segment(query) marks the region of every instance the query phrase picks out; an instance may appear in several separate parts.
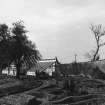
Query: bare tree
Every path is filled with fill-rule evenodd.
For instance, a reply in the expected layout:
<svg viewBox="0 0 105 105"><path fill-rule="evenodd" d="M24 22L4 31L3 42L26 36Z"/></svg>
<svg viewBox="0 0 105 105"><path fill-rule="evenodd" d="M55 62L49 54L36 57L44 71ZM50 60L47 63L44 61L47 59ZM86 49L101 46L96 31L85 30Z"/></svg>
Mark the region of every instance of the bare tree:
<svg viewBox="0 0 105 105"><path fill-rule="evenodd" d="M105 45L105 42L102 42L101 38L102 40L102 38L105 34L105 30L102 26L101 24L97 25L94 25L92 23L90 28L94 35L96 42L96 49L91 51L90 53L87 53L87 57L91 59L91 61L95 61L100 59L100 57L99 52L101 47Z"/></svg>

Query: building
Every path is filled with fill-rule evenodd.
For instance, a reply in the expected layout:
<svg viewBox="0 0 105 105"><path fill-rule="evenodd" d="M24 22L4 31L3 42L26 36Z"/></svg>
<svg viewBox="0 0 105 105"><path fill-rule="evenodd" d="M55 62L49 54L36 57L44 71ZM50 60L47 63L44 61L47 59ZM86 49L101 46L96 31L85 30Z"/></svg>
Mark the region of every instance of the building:
<svg viewBox="0 0 105 105"><path fill-rule="evenodd" d="M46 73L50 76L52 76L52 73L55 72L56 66L59 62L58 62L57 58L53 59L44 59L37 62L35 66L34 66L30 69L27 71L27 75L31 75L35 76L36 75L36 71L41 72L45 72Z"/></svg>
<svg viewBox="0 0 105 105"><path fill-rule="evenodd" d="M25 65L25 68L23 64L23 67L21 69L21 74L27 75L34 76L36 75L36 71L40 72L44 72L48 74L50 76L52 76L52 73L55 72L56 66L56 65L60 63L58 62L57 58L53 58L55 59L44 59L39 61L38 60L36 64L35 62L35 65L29 69L27 70ZM6 67L6 68L2 70L2 74L14 76L16 76L17 71L16 68L15 64L13 63L9 66L11 67Z"/></svg>
<svg viewBox="0 0 105 105"><path fill-rule="evenodd" d="M16 67L13 62L10 66L11 67L6 67L6 68L2 70L2 74L7 75L16 76Z"/></svg>

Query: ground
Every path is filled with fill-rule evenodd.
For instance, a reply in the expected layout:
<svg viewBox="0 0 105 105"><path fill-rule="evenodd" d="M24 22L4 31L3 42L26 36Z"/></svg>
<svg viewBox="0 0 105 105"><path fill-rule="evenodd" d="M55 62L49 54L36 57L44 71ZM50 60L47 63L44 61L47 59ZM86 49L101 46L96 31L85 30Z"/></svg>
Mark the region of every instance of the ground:
<svg viewBox="0 0 105 105"><path fill-rule="evenodd" d="M1 79L0 82L0 105L44 105L44 104L48 105L52 104L57 104L62 105L60 104L81 105L85 105L88 103L94 103L91 105L95 105L96 102L101 104L97 104L100 105L105 102L105 82L102 80L90 79L78 77L76 77L72 80L76 83L76 86L73 92L70 91L70 89L66 89L63 87L65 78L61 78L63 79L62 80L56 81L55 79L43 80L30 79L22 80L18 80L11 78ZM70 80L69 76L68 78L66 78L66 79Z"/></svg>

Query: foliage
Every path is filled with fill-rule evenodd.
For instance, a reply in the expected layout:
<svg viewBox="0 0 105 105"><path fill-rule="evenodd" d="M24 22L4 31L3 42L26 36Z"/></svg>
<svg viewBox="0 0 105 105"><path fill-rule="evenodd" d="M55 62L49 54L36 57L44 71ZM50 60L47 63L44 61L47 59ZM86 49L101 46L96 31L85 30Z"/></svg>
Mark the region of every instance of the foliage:
<svg viewBox="0 0 105 105"><path fill-rule="evenodd" d="M17 70L17 76L19 79L20 72L20 68L22 65L22 63L25 63L27 67L29 67L33 65L35 65L36 61L40 59L41 57L40 53L39 52L36 48L32 41L28 39L27 35L25 34L29 31L26 30L24 25L22 21L18 21L18 22L13 23L13 27L11 28L7 28L9 27L5 24L0 24L0 40L1 38L0 43L0 67L2 71L3 67L7 67L8 66L13 62L16 64Z"/></svg>

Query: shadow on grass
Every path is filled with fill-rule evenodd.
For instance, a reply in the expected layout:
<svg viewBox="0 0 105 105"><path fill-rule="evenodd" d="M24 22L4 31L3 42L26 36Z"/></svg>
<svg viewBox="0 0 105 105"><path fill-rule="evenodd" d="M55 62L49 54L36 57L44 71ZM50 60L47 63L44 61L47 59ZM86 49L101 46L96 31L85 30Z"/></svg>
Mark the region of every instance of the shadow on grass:
<svg viewBox="0 0 105 105"><path fill-rule="evenodd" d="M28 102L28 104L26 105L39 105L43 102L36 100L36 98L32 99Z"/></svg>

